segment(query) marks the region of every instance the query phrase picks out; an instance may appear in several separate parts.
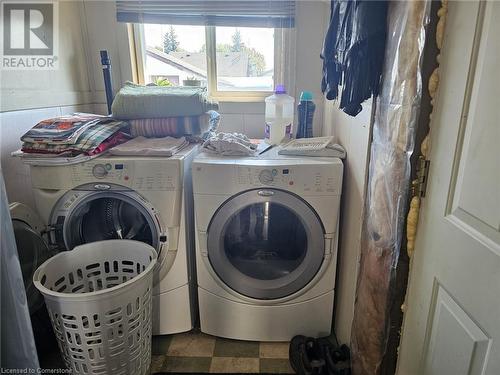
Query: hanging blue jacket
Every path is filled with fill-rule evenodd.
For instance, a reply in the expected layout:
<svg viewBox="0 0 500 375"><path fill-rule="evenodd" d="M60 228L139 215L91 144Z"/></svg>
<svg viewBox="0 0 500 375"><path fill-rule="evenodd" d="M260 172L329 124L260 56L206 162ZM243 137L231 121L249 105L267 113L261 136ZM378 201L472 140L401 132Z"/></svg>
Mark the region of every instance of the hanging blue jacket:
<svg viewBox="0 0 500 375"><path fill-rule="evenodd" d="M340 90L340 102L339 107L347 114L355 116L362 110L361 103L372 96L378 94L385 50L387 1L355 0L331 0L331 17L321 56L323 60L323 77L321 85L322 90L328 100L338 99Z"/></svg>

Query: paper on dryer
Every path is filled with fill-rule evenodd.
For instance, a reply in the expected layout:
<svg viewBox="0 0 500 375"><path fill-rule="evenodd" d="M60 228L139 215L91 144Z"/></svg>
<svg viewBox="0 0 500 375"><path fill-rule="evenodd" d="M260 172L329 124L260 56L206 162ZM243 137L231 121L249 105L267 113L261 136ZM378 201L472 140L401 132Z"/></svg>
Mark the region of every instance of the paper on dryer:
<svg viewBox="0 0 500 375"><path fill-rule="evenodd" d="M304 138L292 140L286 144L279 150L278 154L283 155L318 157L336 157L342 159L346 158L346 151L341 145L333 143L333 137L329 136L327 137Z"/></svg>

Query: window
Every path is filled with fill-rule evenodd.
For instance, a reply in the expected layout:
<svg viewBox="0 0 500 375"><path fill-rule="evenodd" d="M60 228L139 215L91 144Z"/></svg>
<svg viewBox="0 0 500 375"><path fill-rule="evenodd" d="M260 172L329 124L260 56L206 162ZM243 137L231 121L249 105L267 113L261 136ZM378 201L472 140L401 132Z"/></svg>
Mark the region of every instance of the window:
<svg viewBox="0 0 500 375"><path fill-rule="evenodd" d="M201 26L170 25L156 24L144 24L143 29L145 46L144 51L145 56L144 73L144 80L145 84L152 83L169 86L207 86L207 69L205 27Z"/></svg>
<svg viewBox="0 0 500 375"><path fill-rule="evenodd" d="M211 96L221 99L228 98L253 98L257 99L267 96L273 91L275 84L275 60L276 42L274 28L265 28L243 27L170 25L162 24L145 24L135 28L142 34L144 62L143 74L144 84L152 83L169 86L200 86L207 87Z"/></svg>
<svg viewBox="0 0 500 375"><path fill-rule="evenodd" d="M272 91L274 87L274 29L266 28L256 28L216 27L216 55L217 77L217 91Z"/></svg>
<svg viewBox="0 0 500 375"><path fill-rule="evenodd" d="M135 58L134 72L138 81L147 81L165 85L195 85L206 86L210 95L218 99L239 99L254 98L261 99L270 93L277 82L292 85L285 81L285 77L292 81L293 74L283 68L293 67L291 34L287 30L293 30L295 23L295 0L233 0L229 1L211 0L158 0L154 1L132 0L116 0L117 21L129 23L133 44L132 54Z"/></svg>

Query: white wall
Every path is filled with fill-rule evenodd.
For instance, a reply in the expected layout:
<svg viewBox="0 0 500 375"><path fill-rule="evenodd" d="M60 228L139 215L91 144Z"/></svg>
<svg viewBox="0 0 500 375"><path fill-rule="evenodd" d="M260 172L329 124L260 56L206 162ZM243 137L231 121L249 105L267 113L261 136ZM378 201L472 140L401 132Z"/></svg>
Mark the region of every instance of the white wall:
<svg viewBox="0 0 500 375"><path fill-rule="evenodd" d="M0 71L0 85L1 89L0 112L31 108L42 108L56 106L86 104L92 102L92 95L87 68L86 55L84 40L85 31L81 18L83 7L82 1L59 1L59 69L51 71L22 70L14 71Z"/></svg>
<svg viewBox="0 0 500 375"><path fill-rule="evenodd" d="M297 0L296 16L295 77L295 97L297 101L301 91L307 90L313 93L316 110L314 116L313 132L316 137L322 134L324 110L324 97L321 91L322 67L322 62L320 56L329 19L330 13L330 1L318 0Z"/></svg>
<svg viewBox="0 0 500 375"><path fill-rule="evenodd" d="M221 102L219 105L219 111L221 114L221 122L219 127L219 131L226 132L238 132L243 133L252 138L263 138L265 125L264 120L264 109L265 107L263 102L257 103L243 103Z"/></svg>
<svg viewBox="0 0 500 375"><path fill-rule="evenodd" d="M340 235L335 307L335 329L339 340L343 343L350 343L351 326L354 310L354 305L358 266L361 246L361 235L368 163L370 134L371 112L371 106L368 100L363 106L363 111L355 117L348 116L337 108L337 103L326 101L324 114L325 118L323 135L333 135L336 142L342 145L347 150L347 157L344 161L344 174L340 226Z"/></svg>
<svg viewBox="0 0 500 375"><path fill-rule="evenodd" d="M93 94L93 102L98 113L107 113L106 104L105 91L100 55L100 50L107 50L112 63L112 83L115 93L127 81L132 79L132 70L128 38L127 28L126 24L117 22L115 2L110 0L83 0L83 7L81 16L86 35L85 39L87 54L87 63L89 71L89 79Z"/></svg>

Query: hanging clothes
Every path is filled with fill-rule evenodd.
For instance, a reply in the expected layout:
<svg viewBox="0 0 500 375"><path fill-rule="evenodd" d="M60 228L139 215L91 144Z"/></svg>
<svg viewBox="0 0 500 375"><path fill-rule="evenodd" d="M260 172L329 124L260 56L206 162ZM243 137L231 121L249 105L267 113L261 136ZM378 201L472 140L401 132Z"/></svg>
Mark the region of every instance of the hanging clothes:
<svg viewBox="0 0 500 375"><path fill-rule="evenodd" d="M353 0L331 0L331 17L321 56L323 60L323 77L321 85L322 91L328 100L338 99L340 90L340 102L339 107L347 114L355 116L362 110L361 103L373 95L377 95L380 83L381 71L384 57L386 34L387 1Z"/></svg>

